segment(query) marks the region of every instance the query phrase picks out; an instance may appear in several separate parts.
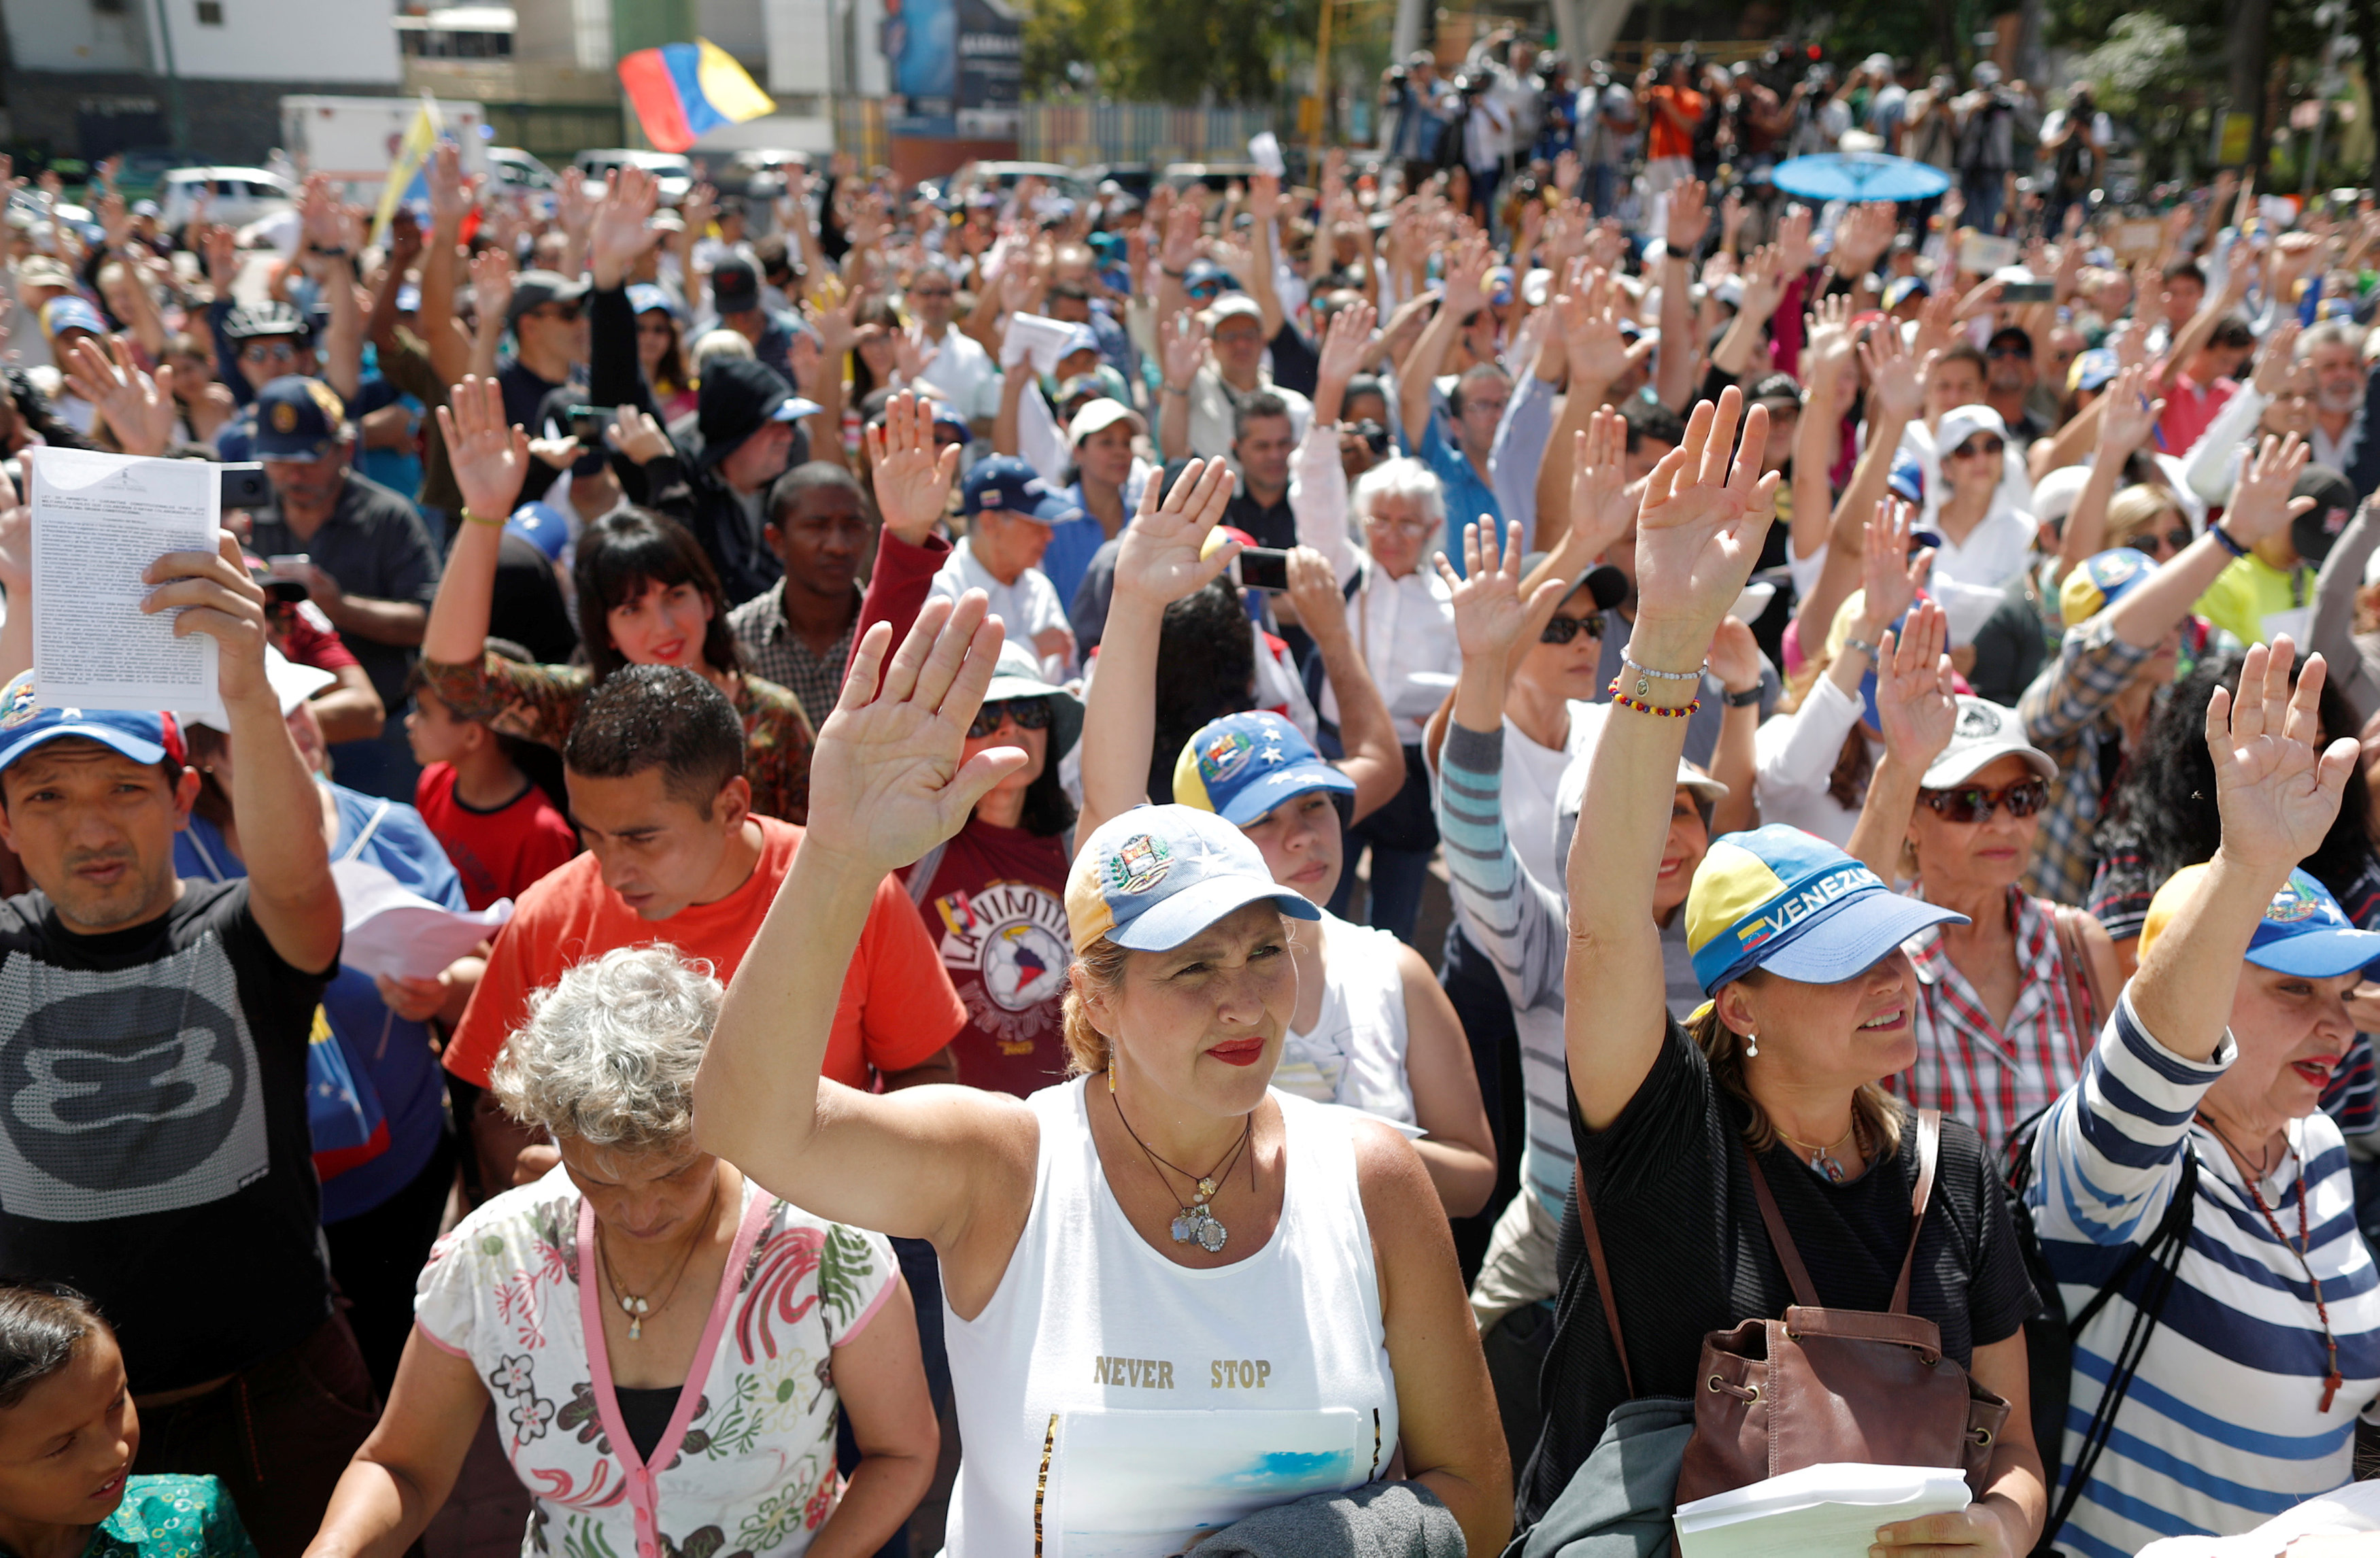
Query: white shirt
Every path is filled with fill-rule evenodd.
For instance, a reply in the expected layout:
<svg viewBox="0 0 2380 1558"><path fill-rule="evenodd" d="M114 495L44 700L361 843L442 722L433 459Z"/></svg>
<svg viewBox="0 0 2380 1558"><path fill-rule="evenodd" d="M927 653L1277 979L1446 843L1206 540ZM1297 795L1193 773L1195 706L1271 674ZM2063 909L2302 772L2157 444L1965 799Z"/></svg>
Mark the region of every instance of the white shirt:
<svg viewBox="0 0 2380 1558"><path fill-rule="evenodd" d="M984 347L953 323L938 343L920 333L920 347L932 353L917 382L936 391L970 420L993 419L998 413L1002 375Z"/></svg>
<svg viewBox="0 0 2380 1558"><path fill-rule="evenodd" d="M2028 566L2038 527L2033 516L2009 506L1998 493L1991 509L1961 542L1941 532L1926 590L1945 609L1952 644L1966 644L1999 604L2004 588Z"/></svg>
<svg viewBox="0 0 2380 1558"><path fill-rule="evenodd" d="M972 554L969 538L962 537L954 543L950 559L932 578L928 595L956 599L969 589L981 590L988 595L990 614L1002 621L1010 639L1029 644L1038 633L1049 627L1067 627L1067 617L1053 585L1038 567L1028 567L1020 572L1014 583L1001 583ZM1062 665L1057 668L1061 676L1072 667Z"/></svg>
<svg viewBox="0 0 2380 1558"><path fill-rule="evenodd" d="M1793 714L1778 716L1763 724L1755 733L1756 788L1762 822L1796 826L1840 847L1848 844L1860 810L1840 805L1828 792L1828 783L1846 739L1862 717L1863 704L1836 687L1830 678L1822 675Z"/></svg>

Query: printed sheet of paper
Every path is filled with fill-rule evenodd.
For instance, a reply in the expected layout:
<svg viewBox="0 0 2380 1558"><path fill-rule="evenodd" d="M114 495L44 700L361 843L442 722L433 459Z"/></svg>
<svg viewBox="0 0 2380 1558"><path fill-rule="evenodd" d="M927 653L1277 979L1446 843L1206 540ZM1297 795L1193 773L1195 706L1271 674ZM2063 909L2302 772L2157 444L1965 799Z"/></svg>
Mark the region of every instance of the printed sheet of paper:
<svg viewBox="0 0 2380 1558"><path fill-rule="evenodd" d="M31 462L32 601L36 695L41 706L129 710L219 710L217 641L202 634L176 638L174 613L144 614L138 607L151 588L142 581L145 569L164 553L215 550L221 494L214 467L200 463L44 447Z"/></svg>
<svg viewBox="0 0 2380 1558"><path fill-rule="evenodd" d="M331 868L341 895L345 941L339 956L343 965L373 975L428 980L496 933L511 916L515 905L507 897L476 912L456 912L413 894L385 869L367 860L339 859Z"/></svg>

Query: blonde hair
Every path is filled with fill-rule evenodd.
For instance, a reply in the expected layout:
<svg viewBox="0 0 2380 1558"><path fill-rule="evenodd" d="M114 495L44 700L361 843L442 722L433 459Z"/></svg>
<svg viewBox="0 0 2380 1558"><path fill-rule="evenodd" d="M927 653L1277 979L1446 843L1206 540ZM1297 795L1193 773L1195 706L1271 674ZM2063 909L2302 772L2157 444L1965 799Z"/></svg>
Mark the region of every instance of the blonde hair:
<svg viewBox="0 0 2380 1558"><path fill-rule="evenodd" d="M1746 1105L1750 1116L1743 1132L1744 1140L1755 1151L1765 1151L1779 1140L1776 1126L1747 1088L1745 1041L1720 1019L1715 999L1704 1004L1686 1024L1689 1035L1704 1054L1713 1077L1725 1090ZM1898 1151L1903 1112L1902 1105L1876 1080L1858 1087L1853 1099L1854 1117L1865 1126L1867 1139L1874 1144L1871 1160L1890 1156ZM1754 982L1767 978L1764 971L1755 968L1741 978L1742 982Z"/></svg>
<svg viewBox="0 0 2380 1558"><path fill-rule="evenodd" d="M2134 540L2152 528L2161 515L2170 513L2180 517L2184 513L2178 500L2166 490L2141 482L2123 489L2108 503L2106 514L2104 548L2110 549L2131 547Z"/></svg>
<svg viewBox="0 0 2380 1558"><path fill-rule="evenodd" d="M1062 1032L1071 1075L1093 1074L1108 1067L1111 1053L1111 1041L1091 1023L1086 985L1111 997L1121 991L1130 952L1103 935L1075 954L1063 1000Z"/></svg>

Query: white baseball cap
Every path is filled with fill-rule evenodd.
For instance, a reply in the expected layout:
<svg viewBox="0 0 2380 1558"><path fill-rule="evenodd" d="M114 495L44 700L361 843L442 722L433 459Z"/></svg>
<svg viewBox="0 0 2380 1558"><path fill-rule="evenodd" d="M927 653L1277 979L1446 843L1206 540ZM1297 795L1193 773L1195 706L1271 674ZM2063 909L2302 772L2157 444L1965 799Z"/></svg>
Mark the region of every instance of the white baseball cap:
<svg viewBox="0 0 2380 1558"><path fill-rule="evenodd" d="M1104 396L1087 402L1072 420L1066 432L1069 444L1078 444L1086 438L1121 421L1130 422L1135 432L1145 434L1148 431L1145 420L1133 408L1112 398Z"/></svg>

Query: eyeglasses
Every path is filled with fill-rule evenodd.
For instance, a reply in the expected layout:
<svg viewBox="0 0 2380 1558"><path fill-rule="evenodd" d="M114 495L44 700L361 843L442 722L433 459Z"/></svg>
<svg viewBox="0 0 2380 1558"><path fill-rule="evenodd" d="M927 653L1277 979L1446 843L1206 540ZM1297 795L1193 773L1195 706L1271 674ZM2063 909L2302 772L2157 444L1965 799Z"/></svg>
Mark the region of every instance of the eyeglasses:
<svg viewBox="0 0 2380 1558"><path fill-rule="evenodd" d="M924 287L913 286L908 289L908 296L917 299L947 299L955 297L954 290L949 287Z"/></svg>
<svg viewBox="0 0 2380 1558"><path fill-rule="evenodd" d="M1557 645L1568 644L1582 632L1591 639L1600 640L1603 633L1603 622L1600 615L1585 617L1576 617L1558 615L1548 619L1541 632L1539 642Z"/></svg>
<svg viewBox="0 0 2380 1558"><path fill-rule="evenodd" d="M1996 438L1969 440L1953 452L1952 458L1982 457L1998 458L2003 456L2005 449L2005 442Z"/></svg>
<svg viewBox="0 0 2380 1558"><path fill-rule="evenodd" d="M1991 347L1986 350L1986 358L1993 359L2017 359L2030 360L2034 355L2031 347L2010 344Z"/></svg>
<svg viewBox="0 0 2380 1558"><path fill-rule="evenodd" d="M983 738L996 734L1004 722L1013 723L1019 730L1041 730L1049 727L1052 718L1048 698L1036 696L985 703L978 710L966 734L972 738Z"/></svg>
<svg viewBox="0 0 2380 1558"><path fill-rule="evenodd" d="M294 362L298 356L298 349L293 344L284 341L270 343L253 343L243 347L241 357L244 361L261 363L271 361Z"/></svg>
<svg viewBox="0 0 2380 1558"><path fill-rule="evenodd" d="M1415 536L1427 536L1436 527L1435 523L1426 517L1397 518L1377 514L1367 514L1364 519L1367 527Z"/></svg>
<svg viewBox="0 0 2380 1558"><path fill-rule="evenodd" d="M1924 792L1920 800L1946 821L1956 823L1974 823L1987 821L1998 808L2005 806L2012 819L2034 816L2046 805L2048 790L2047 782L2036 776L1997 790L1971 787Z"/></svg>

